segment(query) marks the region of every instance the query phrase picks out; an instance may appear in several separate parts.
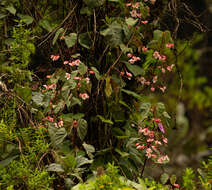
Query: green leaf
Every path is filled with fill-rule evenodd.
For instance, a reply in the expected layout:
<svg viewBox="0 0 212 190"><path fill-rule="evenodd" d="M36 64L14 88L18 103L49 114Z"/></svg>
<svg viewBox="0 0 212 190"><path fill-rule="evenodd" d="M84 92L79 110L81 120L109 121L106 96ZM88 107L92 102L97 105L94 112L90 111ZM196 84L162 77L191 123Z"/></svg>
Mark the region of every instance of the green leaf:
<svg viewBox="0 0 212 190"><path fill-rule="evenodd" d="M79 34L79 39L78 40L80 45L85 48L90 49L91 45L91 41L89 36L87 32L85 33Z"/></svg>
<svg viewBox="0 0 212 190"><path fill-rule="evenodd" d="M90 160L82 156L79 156L75 159L77 160L77 164L76 167L78 168L86 164L90 164L94 161L92 160Z"/></svg>
<svg viewBox="0 0 212 190"><path fill-rule="evenodd" d="M129 71L133 73L134 76L143 75L144 73L143 69L139 66L137 65L133 65L127 62L125 62L126 65Z"/></svg>
<svg viewBox="0 0 212 190"><path fill-rule="evenodd" d="M138 19L134 19L130 17L125 19L127 25L132 26L133 26L137 23Z"/></svg>
<svg viewBox="0 0 212 190"><path fill-rule="evenodd" d="M142 121L143 120L148 117L149 114L151 109L151 103L145 102L141 104L140 109L142 117Z"/></svg>
<svg viewBox="0 0 212 190"><path fill-rule="evenodd" d="M94 155L93 157L93 152L94 154L95 150L94 146L87 144L85 142L82 144L84 148L86 151L86 152L91 160L92 158L93 160Z"/></svg>
<svg viewBox="0 0 212 190"><path fill-rule="evenodd" d="M17 155L15 156L13 156L1 161L0 162L0 169L2 169L8 165L15 159L19 156Z"/></svg>
<svg viewBox="0 0 212 190"><path fill-rule="evenodd" d="M52 44L54 45L56 42L60 34L64 32L64 30L65 29L61 28L56 31L58 32L56 32L54 37L53 40Z"/></svg>
<svg viewBox="0 0 212 190"><path fill-rule="evenodd" d="M74 155L70 154L72 155L69 155L64 158L63 159L63 160L68 168L74 169L77 163L76 159L75 159Z"/></svg>
<svg viewBox="0 0 212 190"><path fill-rule="evenodd" d="M68 48L73 47L75 44L77 40L77 34L75 33L71 33L67 36L65 36L65 42Z"/></svg>
<svg viewBox="0 0 212 190"><path fill-rule="evenodd" d="M43 103L44 95L42 93L38 92L32 92L32 100L34 101L36 105L41 106L45 103Z"/></svg>
<svg viewBox="0 0 212 190"><path fill-rule="evenodd" d="M133 53L132 48L129 48L123 44L120 44L120 47L123 53L125 54L129 52L131 52L132 54L132 51Z"/></svg>
<svg viewBox="0 0 212 190"><path fill-rule="evenodd" d="M103 123L107 123L113 125L113 122L110 120L106 119L102 116L101 115L97 115L97 116Z"/></svg>
<svg viewBox="0 0 212 190"><path fill-rule="evenodd" d="M110 97L112 93L112 87L110 81L110 77L109 76L104 80L106 80L105 93L107 97Z"/></svg>
<svg viewBox="0 0 212 190"><path fill-rule="evenodd" d="M80 74L83 75L87 72L88 67L83 63L81 62L79 65L78 69Z"/></svg>
<svg viewBox="0 0 212 190"><path fill-rule="evenodd" d="M60 164L53 163L49 165L46 167L47 172L48 171L53 172L64 172L64 170Z"/></svg>
<svg viewBox="0 0 212 190"><path fill-rule="evenodd" d="M162 174L160 179L162 184L166 184L169 178L169 175L166 173L164 173Z"/></svg>
<svg viewBox="0 0 212 190"><path fill-rule="evenodd" d="M40 26L49 32L51 32L53 29L50 24L48 20L44 19L42 19L39 23Z"/></svg>
<svg viewBox="0 0 212 190"><path fill-rule="evenodd" d="M15 15L16 13L16 8L15 10L14 6L11 5L7 7L6 10L8 10L11 14Z"/></svg>
<svg viewBox="0 0 212 190"><path fill-rule="evenodd" d="M121 91L131 96L132 96L137 99L141 101L145 100L144 99L142 96L134 92L129 90L121 89Z"/></svg>
<svg viewBox="0 0 212 190"><path fill-rule="evenodd" d="M91 68L94 72L95 73L95 77L96 77L98 81L99 79L100 81L101 77L98 70L94 67L91 67Z"/></svg>
<svg viewBox="0 0 212 190"><path fill-rule="evenodd" d="M78 121L77 132L78 135L81 140L83 141L87 133L87 121L83 119L79 119Z"/></svg>
<svg viewBox="0 0 212 190"><path fill-rule="evenodd" d="M49 128L48 129L51 141L54 147L56 147L62 143L66 137L67 136L67 132L66 132L65 128L57 128L53 126L49 126Z"/></svg>
<svg viewBox="0 0 212 190"><path fill-rule="evenodd" d="M32 91L31 88L27 87L24 87L17 84L15 90L16 88L16 91L17 95L21 97L26 103L29 103L31 99L32 95Z"/></svg>
<svg viewBox="0 0 212 190"><path fill-rule="evenodd" d="M34 18L28 15L17 14L20 19L25 23L28 25L32 23L34 20Z"/></svg>
<svg viewBox="0 0 212 190"><path fill-rule="evenodd" d="M130 154L126 152L121 151L121 150L116 148L115 150L119 155L120 153L121 157L128 157Z"/></svg>
<svg viewBox="0 0 212 190"><path fill-rule="evenodd" d="M175 184L177 179L176 175L172 175L170 178L170 181L173 186Z"/></svg>
<svg viewBox="0 0 212 190"><path fill-rule="evenodd" d="M144 182L141 178L138 178L139 183L142 187L141 190L147 190L147 188Z"/></svg>

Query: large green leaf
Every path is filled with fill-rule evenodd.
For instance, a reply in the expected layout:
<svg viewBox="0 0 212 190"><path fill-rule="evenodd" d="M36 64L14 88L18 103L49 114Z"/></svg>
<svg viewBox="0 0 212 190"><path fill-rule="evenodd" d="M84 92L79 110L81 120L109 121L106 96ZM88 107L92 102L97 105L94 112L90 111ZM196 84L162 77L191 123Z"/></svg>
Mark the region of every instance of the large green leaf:
<svg viewBox="0 0 212 190"><path fill-rule="evenodd" d="M87 67L84 63L81 62L78 68L79 73L82 75L84 75L87 71L88 68Z"/></svg>
<svg viewBox="0 0 212 190"><path fill-rule="evenodd" d="M11 14L15 15L16 14L16 10L13 5L9 5L11 6L6 7L6 11L7 9Z"/></svg>
<svg viewBox="0 0 212 190"><path fill-rule="evenodd" d="M40 26L49 32L51 32L53 29L50 24L48 20L44 19L42 19L39 23Z"/></svg>
<svg viewBox="0 0 212 190"><path fill-rule="evenodd" d="M127 62L125 62L126 65L129 71L133 73L134 76L143 75L144 73L143 69L139 66L137 65L133 65Z"/></svg>
<svg viewBox="0 0 212 190"><path fill-rule="evenodd" d="M132 96L137 99L142 101L144 98L140 95L132 91L123 89L121 91L131 96Z"/></svg>
<svg viewBox="0 0 212 190"><path fill-rule="evenodd" d="M85 33L79 34L79 39L78 40L80 45L88 49L91 47L91 41L89 36L87 32Z"/></svg>
<svg viewBox="0 0 212 190"><path fill-rule="evenodd" d="M86 152L91 160L92 158L93 160L94 155L93 157L93 152L94 154L95 150L94 146L87 144L85 142L82 144L84 148L86 151Z"/></svg>
<svg viewBox="0 0 212 190"><path fill-rule="evenodd" d="M51 141L54 147L56 147L62 143L67 135L67 133L65 129L66 128L57 128L53 126L49 126L48 130L49 132Z"/></svg>
<svg viewBox="0 0 212 190"><path fill-rule="evenodd" d="M34 20L34 18L28 15L17 14L20 19L25 23L28 25L32 23Z"/></svg>
<svg viewBox="0 0 212 190"><path fill-rule="evenodd" d="M84 139L87 133L87 121L83 119L79 119L78 122L77 131L78 135L82 141Z"/></svg>
<svg viewBox="0 0 212 190"><path fill-rule="evenodd" d="M167 173L163 173L160 178L162 184L166 184L169 178L169 175Z"/></svg>
<svg viewBox="0 0 212 190"><path fill-rule="evenodd" d="M35 103L36 105L41 106L45 103L43 101L44 97L44 94L39 92L32 92L32 99Z"/></svg>
<svg viewBox="0 0 212 190"><path fill-rule="evenodd" d="M65 36L65 42L68 48L73 47L75 44L77 40L77 34L75 33L70 33L69 35Z"/></svg>
<svg viewBox="0 0 212 190"><path fill-rule="evenodd" d="M55 172L64 172L64 170L60 164L53 163L49 165L46 167L47 172L48 171Z"/></svg>

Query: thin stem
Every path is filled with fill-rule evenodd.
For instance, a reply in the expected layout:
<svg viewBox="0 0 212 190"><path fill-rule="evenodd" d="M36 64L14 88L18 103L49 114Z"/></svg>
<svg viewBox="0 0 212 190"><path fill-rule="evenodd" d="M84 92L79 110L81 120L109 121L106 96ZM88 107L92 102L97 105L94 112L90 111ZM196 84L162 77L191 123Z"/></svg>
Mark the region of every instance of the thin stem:
<svg viewBox="0 0 212 190"><path fill-rule="evenodd" d="M141 178L143 176L144 170L147 162L147 158L145 158L143 167L141 173Z"/></svg>

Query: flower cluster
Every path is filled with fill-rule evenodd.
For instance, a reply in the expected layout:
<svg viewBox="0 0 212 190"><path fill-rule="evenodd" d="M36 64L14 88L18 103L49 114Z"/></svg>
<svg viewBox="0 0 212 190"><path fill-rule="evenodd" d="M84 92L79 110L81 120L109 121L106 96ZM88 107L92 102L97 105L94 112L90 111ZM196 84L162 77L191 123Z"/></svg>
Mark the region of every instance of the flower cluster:
<svg viewBox="0 0 212 190"><path fill-rule="evenodd" d="M168 139L159 133L149 129L149 127L143 127L145 128L139 127L138 132L140 136L141 134L141 141L143 142L139 142L136 144L136 148L143 151L148 159L150 159L150 158L157 163L164 163L169 161L169 159L168 155L163 155L160 150L160 147L165 145L168 143ZM159 130L163 131L161 132L163 133L165 132L163 128ZM161 124L160 120L157 124Z"/></svg>
<svg viewBox="0 0 212 190"><path fill-rule="evenodd" d="M134 64L136 61L140 61L141 60L140 57L137 57L130 53L128 53L127 56L132 59L128 60L129 63Z"/></svg>

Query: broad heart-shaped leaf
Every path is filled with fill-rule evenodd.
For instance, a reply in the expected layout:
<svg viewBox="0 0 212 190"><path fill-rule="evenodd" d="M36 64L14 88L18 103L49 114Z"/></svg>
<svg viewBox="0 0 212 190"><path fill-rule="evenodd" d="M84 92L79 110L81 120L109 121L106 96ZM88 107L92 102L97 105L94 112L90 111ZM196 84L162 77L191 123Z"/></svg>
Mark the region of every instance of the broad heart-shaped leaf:
<svg viewBox="0 0 212 190"><path fill-rule="evenodd" d="M129 71L133 73L134 76L143 75L144 73L143 69L139 66L137 65L133 65L127 62L125 62L126 65Z"/></svg>
<svg viewBox="0 0 212 190"><path fill-rule="evenodd" d="M79 34L79 39L78 40L80 45L84 47L85 48L89 49L91 46L91 40L87 32L85 33Z"/></svg>
<svg viewBox="0 0 212 190"><path fill-rule="evenodd" d="M83 119L79 119L78 121L77 132L78 135L81 140L83 141L87 133L87 121Z"/></svg>
<svg viewBox="0 0 212 190"><path fill-rule="evenodd" d="M42 93L38 92L32 92L32 99L35 103L36 105L41 106L44 104L43 99L44 99L44 95Z"/></svg>
<svg viewBox="0 0 212 190"><path fill-rule="evenodd" d="M111 78L109 76L104 80L106 80L105 93L107 97L110 97L112 93L112 87L110 81Z"/></svg>
<svg viewBox="0 0 212 190"><path fill-rule="evenodd" d="M6 10L8 10L11 14L15 15L16 13L16 8L15 10L14 6L11 5L7 7Z"/></svg>
<svg viewBox="0 0 212 190"><path fill-rule="evenodd" d="M57 128L53 126L49 126L49 128L48 129L51 141L54 147L58 147L58 145L60 145L64 140L67 135L67 133L65 129L66 128Z"/></svg>
<svg viewBox="0 0 212 190"><path fill-rule="evenodd" d="M29 103L30 99L31 101L32 94L32 90L28 87L24 87L17 84L16 87L16 92L18 95L19 96L27 103Z"/></svg>
<svg viewBox="0 0 212 190"><path fill-rule="evenodd" d="M60 164L53 163L51 164L47 166L46 165L46 169L47 171L56 172L64 172L64 170Z"/></svg>
<svg viewBox="0 0 212 190"><path fill-rule="evenodd" d="M175 184L177 179L176 175L172 175L170 178L170 181L173 186Z"/></svg>
<svg viewBox="0 0 212 190"><path fill-rule="evenodd" d="M53 40L52 44L54 45L56 42L60 34L64 32L64 30L65 29L61 28L56 31L58 32L56 32L54 37Z"/></svg>
<svg viewBox="0 0 212 190"><path fill-rule="evenodd" d="M91 8L95 8L100 6L104 4L105 0L83 0L87 6Z"/></svg>
<svg viewBox="0 0 212 190"><path fill-rule="evenodd" d="M25 23L28 25L32 23L34 19L34 18L28 15L17 14L20 19Z"/></svg>
<svg viewBox="0 0 212 190"><path fill-rule="evenodd" d="M81 75L84 75L87 71L88 68L87 67L84 63L81 62L79 65L78 70Z"/></svg>
<svg viewBox="0 0 212 190"><path fill-rule="evenodd" d="M169 178L169 175L166 173L164 173L162 174L160 179L162 184L166 184Z"/></svg>
<svg viewBox="0 0 212 190"><path fill-rule="evenodd" d="M42 19L39 23L40 26L49 32L51 32L53 29L50 24L48 20L44 19Z"/></svg>
<svg viewBox="0 0 212 190"><path fill-rule="evenodd" d="M65 42L68 48L73 47L75 44L77 40L77 34L75 33L70 33L69 35L65 36Z"/></svg>
<svg viewBox="0 0 212 190"><path fill-rule="evenodd" d="M94 146L87 144L85 142L82 144L84 148L86 151L86 152L91 160L92 158L93 160L94 155L93 157L93 152L94 154L95 150Z"/></svg>

